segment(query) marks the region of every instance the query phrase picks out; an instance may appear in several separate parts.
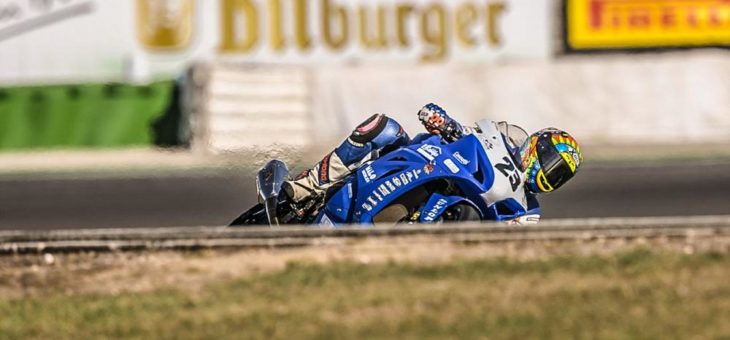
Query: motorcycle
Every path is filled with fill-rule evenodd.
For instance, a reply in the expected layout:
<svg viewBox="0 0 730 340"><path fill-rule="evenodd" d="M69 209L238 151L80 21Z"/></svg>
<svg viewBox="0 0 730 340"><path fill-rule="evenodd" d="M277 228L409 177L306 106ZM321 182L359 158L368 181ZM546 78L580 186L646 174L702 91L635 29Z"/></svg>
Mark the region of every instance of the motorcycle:
<svg viewBox="0 0 730 340"><path fill-rule="evenodd" d="M439 136L432 136L411 144L386 153L364 164L342 181L328 189L326 193L295 205L281 198L282 183L289 178L289 170L284 162L277 160L270 161L257 173L256 180L259 203L232 222L231 226L298 224L308 224L336 226L351 225L370 226L374 225L404 223L425 223L486 220L493 221L509 220L523 215L526 210L522 173L504 136L493 121L484 120L477 123L477 131L451 143L447 143Z"/></svg>

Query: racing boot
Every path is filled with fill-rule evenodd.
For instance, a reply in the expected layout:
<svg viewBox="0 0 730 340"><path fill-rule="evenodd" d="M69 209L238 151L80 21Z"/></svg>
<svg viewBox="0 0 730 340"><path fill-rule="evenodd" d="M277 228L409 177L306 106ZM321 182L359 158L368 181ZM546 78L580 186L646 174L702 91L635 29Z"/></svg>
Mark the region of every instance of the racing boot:
<svg viewBox="0 0 730 340"><path fill-rule="evenodd" d="M295 203L301 203L312 197L324 195L327 189L349 175L367 161L376 158L378 153L388 148L396 148L407 144L410 139L399 123L383 114L375 114L359 125L340 146L328 154L312 168L304 171L294 180L284 182L282 187L287 196Z"/></svg>

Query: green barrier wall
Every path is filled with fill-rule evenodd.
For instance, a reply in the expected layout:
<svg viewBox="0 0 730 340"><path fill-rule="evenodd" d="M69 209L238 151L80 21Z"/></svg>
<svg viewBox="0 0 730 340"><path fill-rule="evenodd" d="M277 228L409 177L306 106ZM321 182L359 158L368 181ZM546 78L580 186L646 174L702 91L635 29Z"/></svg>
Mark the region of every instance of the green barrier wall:
<svg viewBox="0 0 730 340"><path fill-rule="evenodd" d="M156 142L155 122L162 121L171 104L175 82L165 81L142 86L114 84L66 85L52 86L0 88L0 150L55 148L65 148L114 147L140 145L150 145Z"/></svg>

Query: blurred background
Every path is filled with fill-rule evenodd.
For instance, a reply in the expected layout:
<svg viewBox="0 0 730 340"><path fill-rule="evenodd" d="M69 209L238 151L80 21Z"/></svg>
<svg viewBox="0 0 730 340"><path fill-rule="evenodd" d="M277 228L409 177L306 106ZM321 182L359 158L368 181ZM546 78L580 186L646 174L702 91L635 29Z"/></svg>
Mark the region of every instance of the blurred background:
<svg viewBox="0 0 730 340"><path fill-rule="evenodd" d="M542 198L545 218L705 215L730 213L730 149L730 39L730 2L717 0L639 1L609 0L165 0L0 0L0 229L35 229L117 227L158 227L226 224L256 201L252 175L267 158L281 157L298 169L312 165L321 154L332 149L360 122L377 111L396 118L412 136L423 130L414 115L423 104L437 102L465 125L483 118L511 121L531 132L550 125L567 130L581 142L586 161L580 174L560 191Z"/></svg>

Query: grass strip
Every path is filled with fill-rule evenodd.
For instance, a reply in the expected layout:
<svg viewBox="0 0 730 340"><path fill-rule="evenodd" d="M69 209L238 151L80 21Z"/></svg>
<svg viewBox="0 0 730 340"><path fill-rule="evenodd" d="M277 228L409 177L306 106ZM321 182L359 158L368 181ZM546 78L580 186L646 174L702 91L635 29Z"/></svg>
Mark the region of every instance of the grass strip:
<svg viewBox="0 0 730 340"><path fill-rule="evenodd" d="M323 265L293 262L283 271L213 284L198 293L173 288L144 293L111 295L66 295L58 291L39 297L0 301L0 338L152 338L169 339L192 338L258 338L262 339L317 338L604 338L673 339L730 337L730 254L712 252L688 255L675 252L640 249L609 256L564 256L526 261L504 258L457 260L436 264L395 263L375 264L340 262Z"/></svg>

